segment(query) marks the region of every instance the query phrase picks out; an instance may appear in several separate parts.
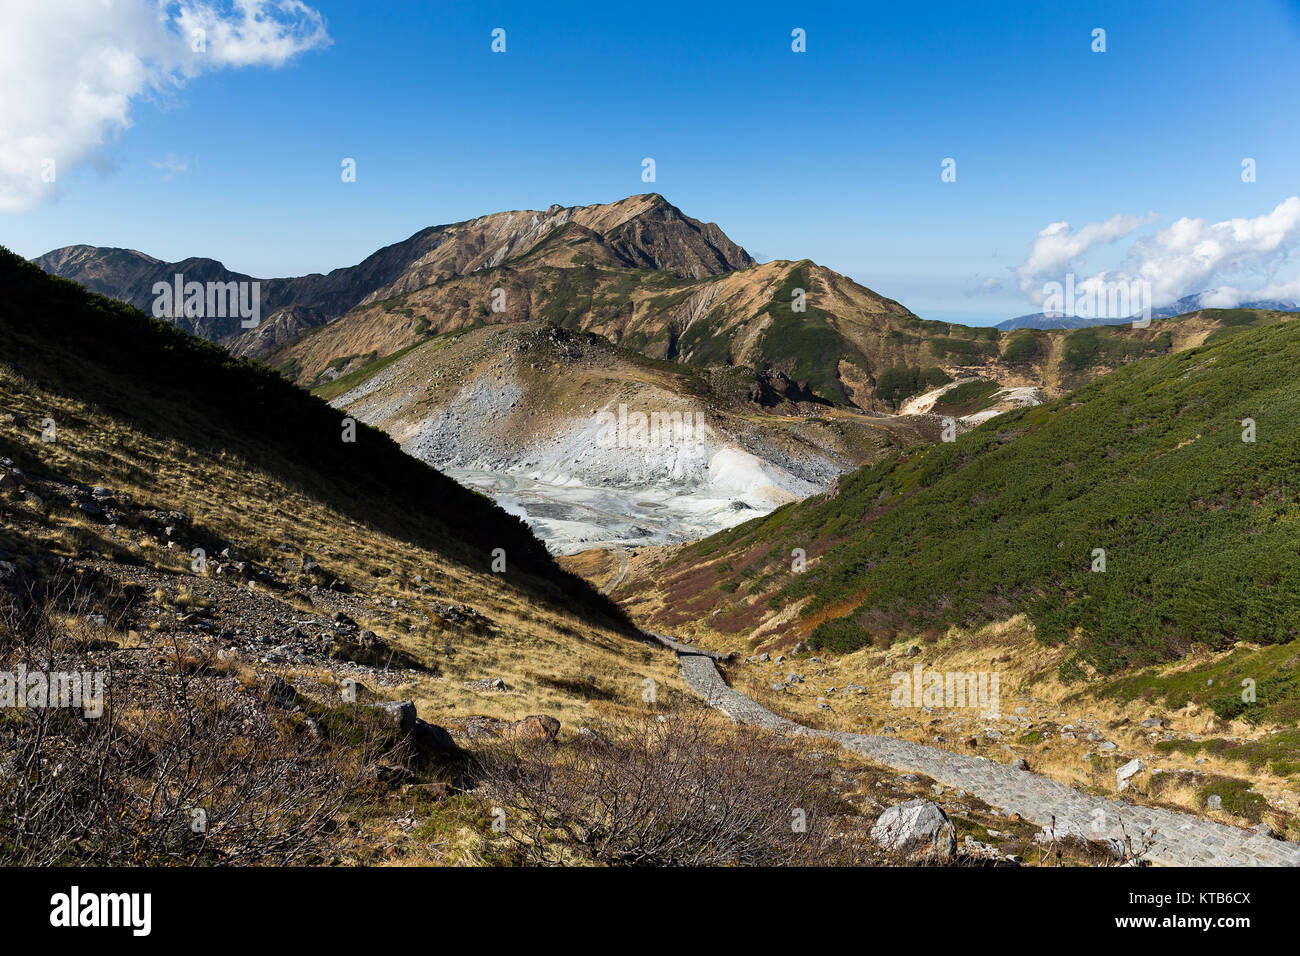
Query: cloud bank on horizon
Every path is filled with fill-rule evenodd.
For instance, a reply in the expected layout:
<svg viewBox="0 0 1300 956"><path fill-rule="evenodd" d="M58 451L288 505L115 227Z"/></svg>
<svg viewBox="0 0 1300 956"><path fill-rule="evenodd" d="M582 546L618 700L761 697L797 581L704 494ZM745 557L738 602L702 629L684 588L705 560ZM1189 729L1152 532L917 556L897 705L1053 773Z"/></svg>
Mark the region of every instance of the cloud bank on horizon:
<svg viewBox="0 0 1300 956"><path fill-rule="evenodd" d="M1116 268L1077 277L1076 288L1113 283L1147 282L1151 290L1151 306L1164 307L1187 295L1202 293L1201 307L1231 308L1247 300L1300 299L1300 280L1277 277L1289 261L1289 252L1300 239L1300 196L1290 196L1271 211L1252 218L1235 218L1211 224L1200 218L1181 217L1151 235L1135 239L1126 257ZM1050 223L1038 233L1024 262L1013 271L1017 285L1029 301L1040 307L1045 299L1045 284L1062 281L1067 273L1075 272L1086 253L1124 238L1160 217L1149 213L1145 216L1117 215L1104 222L1088 224L1074 231L1066 221Z"/></svg>
<svg viewBox="0 0 1300 956"><path fill-rule="evenodd" d="M100 148L131 125L131 104L141 97L170 97L200 74L224 69L262 66L279 67L302 52L326 47L331 41L320 13L299 0L235 0L225 4L194 0L104 0L43 0L39 3L6 4L4 29L0 31L0 213L29 211L54 194L60 173L97 160Z"/></svg>

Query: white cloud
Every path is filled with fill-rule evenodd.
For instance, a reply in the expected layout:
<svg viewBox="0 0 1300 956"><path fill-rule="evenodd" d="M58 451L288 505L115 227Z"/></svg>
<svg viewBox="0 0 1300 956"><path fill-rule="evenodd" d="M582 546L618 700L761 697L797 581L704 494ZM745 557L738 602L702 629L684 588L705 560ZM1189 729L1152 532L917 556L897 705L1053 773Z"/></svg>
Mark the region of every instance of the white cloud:
<svg viewBox="0 0 1300 956"><path fill-rule="evenodd" d="M1066 221L1051 223L1039 232L1024 263L1016 269L1016 275L1021 291L1037 304L1043 300L1042 286L1047 282L1059 281L1086 252L1098 245L1112 243L1128 235L1140 226L1153 220L1154 213L1143 217L1121 214L1101 223L1090 223L1075 232Z"/></svg>
<svg viewBox="0 0 1300 956"><path fill-rule="evenodd" d="M1182 296L1204 290L1220 276L1247 273L1261 274L1269 284L1248 293L1238 289L1227 289L1220 302L1233 292L1252 298L1273 297L1265 291L1270 288L1295 290L1296 283L1273 283L1271 272L1285 260L1289 248L1300 239L1300 197L1293 196L1280 203L1273 211L1251 219L1238 218L1216 223L1208 223L1202 219L1181 218L1151 236L1137 241L1130 255L1132 275L1151 284L1153 302L1157 307L1174 301Z"/></svg>
<svg viewBox="0 0 1300 956"><path fill-rule="evenodd" d="M965 293L967 297L973 297L987 295L991 295L1002 292L1006 282L1003 278L995 276L985 276L977 274L972 279L973 284Z"/></svg>
<svg viewBox="0 0 1300 956"><path fill-rule="evenodd" d="M131 125L131 103L142 96L168 94L200 74L216 69L251 66L279 67L299 53L330 44L321 14L298 0L230 0L224 3L180 0L41 0L30 3L5 2L0 33L0 212L23 212L49 196L65 172L95 159L98 149Z"/></svg>
<svg viewBox="0 0 1300 956"><path fill-rule="evenodd" d="M152 161L151 165L155 168L163 171L162 180L169 181L177 175L188 173L192 160L187 156L177 156L174 152L169 152L165 159Z"/></svg>
<svg viewBox="0 0 1300 956"><path fill-rule="evenodd" d="M1230 286L1221 286L1202 295L1198 303L1201 308L1233 308L1244 302L1253 301L1279 300L1293 303L1300 302L1300 280L1285 282L1272 282L1254 289L1246 289Z"/></svg>
<svg viewBox="0 0 1300 956"><path fill-rule="evenodd" d="M1076 277L1075 289L1138 281L1149 284L1152 307L1160 308L1193 293L1206 293L1200 301L1201 307L1232 307L1243 301L1262 299L1300 300L1300 281L1279 280L1273 273L1288 262L1288 253L1300 240L1300 197L1292 196L1270 211L1254 218L1236 218L1211 224L1200 218L1180 218L1151 235L1135 240L1124 261L1115 270L1106 270L1089 277ZM1025 262L1015 271L1022 291L1034 304L1042 304L1044 282L1063 282L1082 253L1103 242L1113 242L1154 217L1116 216L1104 223L1090 224L1073 233L1067 223L1052 223L1039 233ZM1226 277L1259 276L1253 289L1222 282Z"/></svg>

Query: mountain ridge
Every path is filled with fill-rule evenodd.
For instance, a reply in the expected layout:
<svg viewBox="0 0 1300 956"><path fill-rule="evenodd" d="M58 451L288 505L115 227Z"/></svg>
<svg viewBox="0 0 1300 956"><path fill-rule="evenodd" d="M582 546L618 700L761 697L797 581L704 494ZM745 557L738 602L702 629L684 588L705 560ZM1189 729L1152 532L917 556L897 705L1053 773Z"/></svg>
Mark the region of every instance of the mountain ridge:
<svg viewBox="0 0 1300 956"><path fill-rule="evenodd" d="M1103 325L1122 325L1130 323L1136 316L1127 318L1067 316L1056 313L1039 312L1017 316L995 324L995 328L1006 332L1025 328L1045 330L1052 329L1075 329ZM1216 289L1184 296L1168 306L1152 309L1150 319L1163 319L1215 307L1202 304L1206 299L1215 295ZM1230 308L1277 311L1300 311L1300 304L1279 300L1245 300Z"/></svg>
<svg viewBox="0 0 1300 956"><path fill-rule="evenodd" d="M328 273L262 282L262 320L256 328L242 329L237 318L177 319L177 324L240 355L262 359L302 386L316 388L433 336L482 325L533 321L596 334L645 356L701 367L746 366L763 375L782 375L815 399L873 414L896 411L904 400L938 385L974 377L1051 396L1143 356L1197 344L1214 330L1159 322L1145 329L1117 326L1042 331L978 328L922 319L894 300L809 259L756 262L715 224L692 219L655 192L603 204L503 212L425 229L368 257L360 264ZM175 268L185 266L188 280L238 277L213 260L191 259L175 265L129 250L76 246L50 252L35 262L129 301L146 302L154 281L171 281Z"/></svg>
<svg viewBox="0 0 1300 956"><path fill-rule="evenodd" d="M58 248L31 260L45 271L75 281L151 313L155 282L171 283L176 272L195 282L261 282L263 322L275 323L285 311L292 310L297 331L324 324L363 303L403 294L440 279L469 274L529 252L555 229L573 223L597 236L624 265L658 269L675 275L696 276L751 266L754 260L712 223L704 223L687 216L655 192L604 204L498 212L455 223L425 227L405 239L382 247L355 265L296 277L260 279L229 269L217 260L197 256L170 263L136 250L80 244ZM175 322L196 335L228 345L235 354L262 355L266 347L265 336L242 329L237 318L200 321L180 317ZM272 346L286 338L275 335Z"/></svg>

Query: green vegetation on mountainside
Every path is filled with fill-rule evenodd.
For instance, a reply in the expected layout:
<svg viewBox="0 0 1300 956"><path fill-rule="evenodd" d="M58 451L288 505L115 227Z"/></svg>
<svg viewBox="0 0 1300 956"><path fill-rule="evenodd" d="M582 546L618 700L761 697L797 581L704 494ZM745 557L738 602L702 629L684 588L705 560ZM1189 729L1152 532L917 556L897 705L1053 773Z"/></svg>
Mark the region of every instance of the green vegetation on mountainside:
<svg viewBox="0 0 1300 956"><path fill-rule="evenodd" d="M910 397L953 381L943 370L935 367L926 368L902 366L893 366L882 370L876 381L875 396L896 409Z"/></svg>
<svg viewBox="0 0 1300 956"><path fill-rule="evenodd" d="M1071 370L1080 371L1098 364L1118 364L1136 359L1168 352L1172 345L1169 331L1160 332L1152 341L1137 339L1127 333L1128 326L1097 326L1079 329L1068 333L1064 341L1064 363Z"/></svg>
<svg viewBox="0 0 1300 956"><path fill-rule="evenodd" d="M812 499L702 541L688 550L682 560L746 552L728 563L745 565L745 578L770 586L770 606L807 598L803 614L826 618L813 632L813 645L841 651L949 625L975 626L1025 611L1043 642L1069 642L1075 650L1064 676L1079 676L1083 664L1105 673L1180 657L1195 643L1222 650L1241 640L1267 646L1293 641L1300 633L1300 504L1300 398L1294 371L1300 358L1300 324L1284 323L1240 332L1203 348L1134 363L1052 403L1006 414L950 442L891 459L842 479L836 497ZM798 546L817 559L804 574L789 576L789 553ZM1255 442L1243 441L1244 419L1255 422Z"/></svg>
<svg viewBox="0 0 1300 956"><path fill-rule="evenodd" d="M848 396L838 376L838 363L842 359L857 365L865 371L870 367L866 358L831 325L832 316L809 301L814 298L806 268L801 265L792 269L774 291L765 311L772 323L764 331L760 355L764 369L779 369L793 380L806 383L820 396L838 404L846 403ZM797 290L804 290L804 311L798 312L793 309Z"/></svg>

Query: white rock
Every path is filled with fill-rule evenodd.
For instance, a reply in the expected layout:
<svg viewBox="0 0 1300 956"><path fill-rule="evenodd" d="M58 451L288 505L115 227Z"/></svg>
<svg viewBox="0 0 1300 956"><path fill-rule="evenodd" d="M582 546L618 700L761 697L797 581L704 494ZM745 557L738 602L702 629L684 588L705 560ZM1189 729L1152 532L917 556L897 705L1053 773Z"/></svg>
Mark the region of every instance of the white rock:
<svg viewBox="0 0 1300 956"><path fill-rule="evenodd" d="M1137 758L1135 758L1117 769L1116 774L1118 789L1122 791L1127 788L1132 778L1146 769L1145 763Z"/></svg>
<svg viewBox="0 0 1300 956"><path fill-rule="evenodd" d="M904 855L911 862L945 863L952 860L957 850L955 828L941 807L931 801L918 799L904 802L884 811L871 829L871 837L884 849Z"/></svg>

